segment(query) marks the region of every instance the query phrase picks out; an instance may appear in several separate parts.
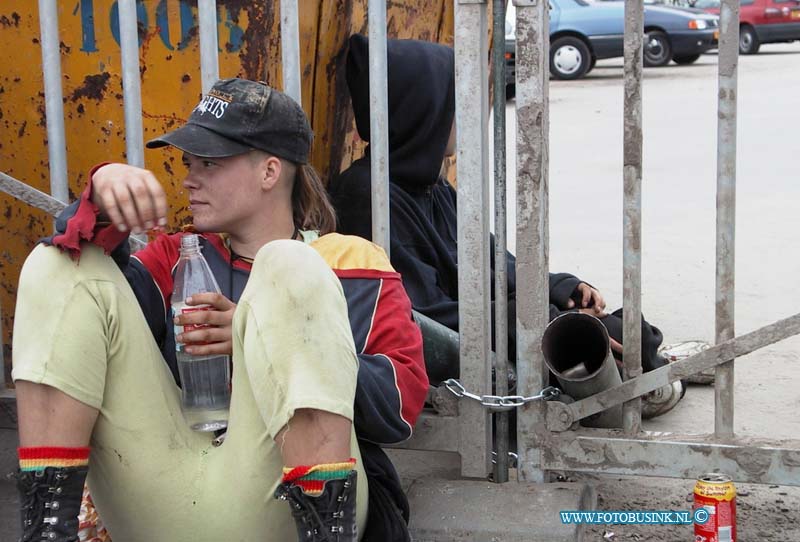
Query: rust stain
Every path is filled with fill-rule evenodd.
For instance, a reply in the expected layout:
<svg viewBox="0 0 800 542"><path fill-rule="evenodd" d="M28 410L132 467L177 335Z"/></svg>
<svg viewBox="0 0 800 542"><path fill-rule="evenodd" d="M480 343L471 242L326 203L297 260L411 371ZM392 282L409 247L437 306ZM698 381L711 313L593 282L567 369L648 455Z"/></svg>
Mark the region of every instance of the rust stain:
<svg viewBox="0 0 800 542"><path fill-rule="evenodd" d="M106 72L93 75L88 75L84 78L83 85L79 87L70 95L69 99L74 102L82 98L87 98L101 101L103 98L108 86L108 82L110 78L110 73Z"/></svg>
<svg viewBox="0 0 800 542"><path fill-rule="evenodd" d="M19 27L19 22L21 18L19 14L14 11L11 15L11 20L6 15L0 16L0 26L5 28L10 27Z"/></svg>

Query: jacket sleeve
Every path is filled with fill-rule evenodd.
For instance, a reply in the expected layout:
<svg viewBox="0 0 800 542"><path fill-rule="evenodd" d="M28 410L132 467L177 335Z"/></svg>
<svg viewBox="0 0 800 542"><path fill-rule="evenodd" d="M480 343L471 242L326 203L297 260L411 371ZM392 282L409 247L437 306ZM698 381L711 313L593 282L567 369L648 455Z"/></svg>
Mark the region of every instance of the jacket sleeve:
<svg viewBox="0 0 800 542"><path fill-rule="evenodd" d="M550 273L549 278L549 289L550 303L556 307L559 311L563 311L567 309L567 303L574 293L577 287L582 281L573 275L566 273Z"/></svg>
<svg viewBox="0 0 800 542"><path fill-rule="evenodd" d="M311 244L323 257L340 279L347 304L349 321L359 362L358 383L356 391L354 425L358 437L379 444L397 443L409 438L423 406L428 389L428 380L424 363L421 334L417 325L412 318L411 305L402 285L399 274L395 272L382 249L358 237L329 234Z"/></svg>
<svg viewBox="0 0 800 542"><path fill-rule="evenodd" d="M429 385L423 359L421 334L411 315L411 306L398 277L383 279L376 301L369 331L362 345L356 344L360 364L355 404L355 427L359 437L379 444L389 444L401 442L411 437L414 425L422 409Z"/></svg>

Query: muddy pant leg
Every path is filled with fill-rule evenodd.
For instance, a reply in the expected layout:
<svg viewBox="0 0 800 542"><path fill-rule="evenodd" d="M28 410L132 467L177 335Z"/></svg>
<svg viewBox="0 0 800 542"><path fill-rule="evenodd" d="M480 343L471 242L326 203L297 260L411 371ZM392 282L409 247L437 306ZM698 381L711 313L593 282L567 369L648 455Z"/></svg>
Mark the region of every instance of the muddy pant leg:
<svg viewBox="0 0 800 542"><path fill-rule="evenodd" d="M339 280L317 252L302 243L294 241L275 241L264 246L258 253L246 288L239 302L234 319L234 371L244 369L269 439L273 439L286 426L291 433L291 419L297 409L313 409L340 415L352 421L358 364L348 319L346 303ZM357 459L358 480L357 511L358 523L362 528L366 517L368 487L360 459L355 433L351 427L351 456Z"/></svg>

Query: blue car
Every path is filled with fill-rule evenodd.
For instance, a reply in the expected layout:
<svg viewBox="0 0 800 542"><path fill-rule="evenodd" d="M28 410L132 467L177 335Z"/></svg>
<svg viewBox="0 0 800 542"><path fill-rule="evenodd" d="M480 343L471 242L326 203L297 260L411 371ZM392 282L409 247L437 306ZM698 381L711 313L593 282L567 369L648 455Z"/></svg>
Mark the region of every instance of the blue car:
<svg viewBox="0 0 800 542"><path fill-rule="evenodd" d="M550 72L553 79L578 79L586 75L594 67L596 60L623 56L624 26L624 1L550 0ZM701 54L718 46L718 17L693 9L647 4L644 8L644 65L649 67L666 65L672 60L679 64L688 64L697 60ZM512 69L506 80L513 83L514 47L514 15L510 8L506 28L506 51L507 67Z"/></svg>

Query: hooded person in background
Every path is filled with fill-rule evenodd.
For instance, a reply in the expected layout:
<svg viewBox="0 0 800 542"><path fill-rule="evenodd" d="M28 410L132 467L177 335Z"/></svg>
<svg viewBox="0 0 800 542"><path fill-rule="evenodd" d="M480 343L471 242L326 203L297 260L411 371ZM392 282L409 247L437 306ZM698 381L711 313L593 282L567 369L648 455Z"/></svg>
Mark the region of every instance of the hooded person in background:
<svg viewBox="0 0 800 542"><path fill-rule="evenodd" d="M457 192L442 175L444 159L455 154L455 78L453 49L442 45L417 40L387 40L390 203L390 255L393 266L399 272L415 310L458 332L457 229ZM329 188L337 214L338 231L371 239L371 182L370 149L368 145L364 155L338 176ZM622 350L622 309L606 314L603 296L587 283L568 273L551 273L549 278L550 320L566 311L582 311L600 318L608 330L615 356L619 361ZM354 34L350 39L346 73L358 134L365 141L370 142L368 39ZM686 390L680 381L644 396L643 415L650 418L673 409ZM663 338L660 330L642 320L642 364L645 372L658 368L667 361L656 353ZM515 257L508 252L508 341L510 360L516 359L516 290ZM450 374L428 375L435 382L457 375L457 367ZM494 253L490 250L492 274L494 270ZM494 307L494 284L492 280L491 302Z"/></svg>

